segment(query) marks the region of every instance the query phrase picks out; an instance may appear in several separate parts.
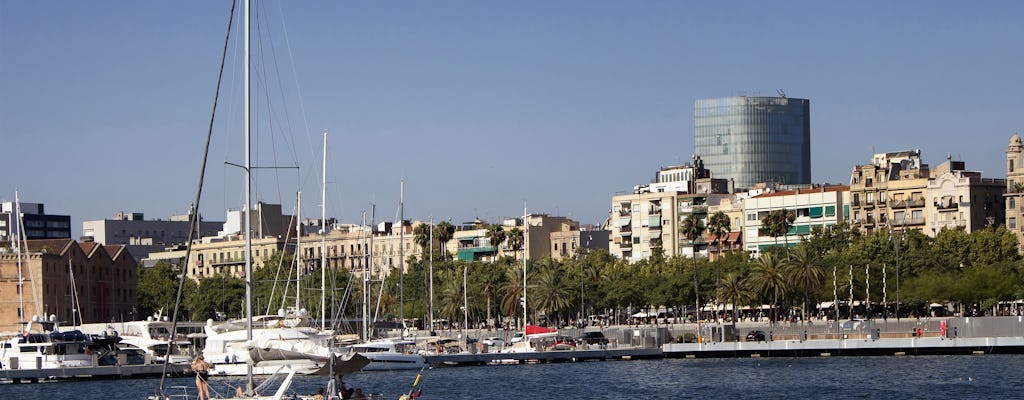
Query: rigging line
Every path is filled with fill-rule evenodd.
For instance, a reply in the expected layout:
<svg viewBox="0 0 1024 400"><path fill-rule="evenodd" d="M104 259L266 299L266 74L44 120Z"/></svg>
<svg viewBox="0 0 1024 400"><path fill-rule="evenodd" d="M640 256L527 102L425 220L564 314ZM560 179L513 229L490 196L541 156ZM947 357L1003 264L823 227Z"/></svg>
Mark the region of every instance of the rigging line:
<svg viewBox="0 0 1024 400"><path fill-rule="evenodd" d="M195 235L199 228L199 208L213 129L228 46L231 36L231 28L237 1L232 2L222 55L208 128L206 137L195 198L190 209L190 227L183 264L181 268L174 309L172 315L172 322L168 337L167 347L169 354L176 336L178 315L183 293L184 284L186 279L189 259ZM166 397L164 393L165 383L169 362L163 364L158 394L162 398Z"/></svg>
<svg viewBox="0 0 1024 400"><path fill-rule="evenodd" d="M304 106L304 101L298 80L297 73L297 69L294 63L294 57L284 16L284 12L281 6L281 2L278 2L280 12L282 29L284 36L285 45L288 55L297 95L299 102L300 110L308 140L308 142L313 143L309 126L307 113Z"/></svg>
<svg viewBox="0 0 1024 400"><path fill-rule="evenodd" d="M283 117L284 121L281 127L282 131L292 133L291 119L285 92L281 77L277 53L275 44L273 40L268 40L270 53L273 61L272 65L275 67L273 71L277 81L277 86L281 94L281 107L283 111ZM289 136L282 135L282 138L289 144L288 148L293 162L298 163L298 158L294 141L289 141ZM279 14L282 20L282 25L281 29L284 30L283 17L283 10L279 8ZM294 70L294 62L291 65Z"/></svg>
<svg viewBox="0 0 1024 400"><path fill-rule="evenodd" d="M257 37L261 39L257 41L257 50L259 54L258 60L261 67L257 74L262 84L262 92L266 102L268 133L271 143L270 147L273 165L278 165L279 162L277 153L273 99L271 95L271 86L268 81L268 69L266 61L266 56L264 52L264 43L269 43L272 57L276 60L273 50L273 41L270 37L270 30L268 29L264 32L264 21L260 16L266 13L264 9L263 13L257 13ZM274 170L274 180L277 191L277 198L278 204L283 204L284 197L282 193L280 171ZM278 89L281 90L281 97L285 96L279 85ZM269 65L276 66L276 62ZM262 39L266 36L266 42Z"/></svg>

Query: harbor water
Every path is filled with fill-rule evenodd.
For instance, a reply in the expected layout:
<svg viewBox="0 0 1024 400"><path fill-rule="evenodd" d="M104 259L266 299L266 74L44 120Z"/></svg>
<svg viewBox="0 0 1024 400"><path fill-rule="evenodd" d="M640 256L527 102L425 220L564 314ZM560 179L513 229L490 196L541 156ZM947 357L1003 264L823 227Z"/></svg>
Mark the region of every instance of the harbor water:
<svg viewBox="0 0 1024 400"><path fill-rule="evenodd" d="M673 359L444 368L424 370L422 384L423 399L529 398L534 399L675 399L682 398L722 399L825 398L835 399L882 398L946 398L969 399L1022 398L1019 371L1024 370L1024 355L976 355L966 356L843 357L803 358ZM159 383L158 379L53 382L0 385L0 399L142 399L154 393ZM397 399L414 382L416 371L355 373L345 378L345 384L372 393L382 393L385 399ZM323 377L299 376L291 388L297 393L311 394L324 384ZM234 386L244 385L244 378L212 378L212 389L222 394L231 394ZM168 379L168 386L194 386L191 378Z"/></svg>

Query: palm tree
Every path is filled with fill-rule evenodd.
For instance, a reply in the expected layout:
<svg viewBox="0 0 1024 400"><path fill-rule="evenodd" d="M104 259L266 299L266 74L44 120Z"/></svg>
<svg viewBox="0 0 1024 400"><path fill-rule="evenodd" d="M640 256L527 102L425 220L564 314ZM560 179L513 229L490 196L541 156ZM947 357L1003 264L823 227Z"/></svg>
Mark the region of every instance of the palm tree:
<svg viewBox="0 0 1024 400"><path fill-rule="evenodd" d="M448 255L446 245L454 237L455 227L450 223L446 221L443 221L436 225L434 234L437 241L443 258L447 259Z"/></svg>
<svg viewBox="0 0 1024 400"><path fill-rule="evenodd" d="M704 222L699 218L695 214L691 213L683 220L679 232L691 242L693 249L693 264L696 311L696 317L698 324L698 333L700 322L700 308L699 287L697 263L697 244L696 240L701 237L705 230Z"/></svg>
<svg viewBox="0 0 1024 400"><path fill-rule="evenodd" d="M503 293L501 306L503 310L507 310L509 318L516 318L518 309L521 309L521 301L523 294L522 267L518 263L514 263L504 270L507 279L505 280L506 284L497 288L502 295Z"/></svg>
<svg viewBox="0 0 1024 400"><path fill-rule="evenodd" d="M775 312L779 296L787 291L787 281L784 272L785 263L774 254L769 252L761 255L756 261L752 268L750 277L752 286L762 293L767 294L771 293L773 297L771 322L775 322L776 318Z"/></svg>
<svg viewBox="0 0 1024 400"><path fill-rule="evenodd" d="M738 320L738 311L740 307L751 304L753 296L749 289L749 285L746 279L735 273L731 273L726 275L717 291L719 297L724 301L732 304L733 310L733 323L735 324Z"/></svg>
<svg viewBox="0 0 1024 400"><path fill-rule="evenodd" d="M818 293L825 280L825 274L820 257L804 245L798 245L791 255L791 258L785 272L789 282L803 291L802 318L806 322L806 312L808 301L809 293Z"/></svg>
<svg viewBox="0 0 1024 400"><path fill-rule="evenodd" d="M786 240L786 246L788 250L788 239L786 236L795 218L795 214L789 210L784 208L771 211L761 220L762 224L760 230L761 234L765 234L773 237L777 247L777 238L781 236Z"/></svg>
<svg viewBox="0 0 1024 400"><path fill-rule="evenodd" d="M427 249L431 244L429 243L431 226L428 224L421 223L415 227L413 233L413 237L414 243L422 249L421 253L424 254L428 253Z"/></svg>
<svg viewBox="0 0 1024 400"><path fill-rule="evenodd" d="M506 234L502 226L497 224L492 224L487 227L486 231L485 236L489 239L490 245L495 247L495 261L497 258L497 254L502 242L505 242Z"/></svg>
<svg viewBox="0 0 1024 400"><path fill-rule="evenodd" d="M720 261L722 250L722 238L731 231L731 224L728 216L723 211L719 211L710 216L707 227L708 233L715 236L716 247L718 250L718 262L716 270L716 291L720 283L721 268ZM717 293L715 303L719 304ZM718 315L717 310L715 314L717 321Z"/></svg>
<svg viewBox="0 0 1024 400"><path fill-rule="evenodd" d="M530 284L530 304L534 304L535 310L546 312L550 322L552 316L560 312L569 308L572 298L572 291L563 278L561 269L553 265L542 265L538 272L535 273L532 286Z"/></svg>
<svg viewBox="0 0 1024 400"><path fill-rule="evenodd" d="M494 270L494 266L498 260L498 254L501 243L505 241L506 235L502 226L497 224L492 224L487 227L485 236L489 239L491 246L495 246L495 255L492 264L490 273L488 276L488 284L492 281ZM491 320L491 313L492 293L488 292L487 295L487 314L488 324Z"/></svg>
<svg viewBox="0 0 1024 400"><path fill-rule="evenodd" d="M524 244L524 232L518 227L514 227L509 230L506 240L506 243L509 249L514 253L522 249Z"/></svg>

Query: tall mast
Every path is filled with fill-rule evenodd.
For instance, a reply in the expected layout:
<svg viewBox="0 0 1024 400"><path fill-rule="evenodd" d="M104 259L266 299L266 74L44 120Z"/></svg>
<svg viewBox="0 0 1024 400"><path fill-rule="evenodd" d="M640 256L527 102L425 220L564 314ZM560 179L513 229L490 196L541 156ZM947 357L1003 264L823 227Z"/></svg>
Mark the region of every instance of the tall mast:
<svg viewBox="0 0 1024 400"><path fill-rule="evenodd" d="M428 241L430 250L429 251L429 303L428 311L429 327L429 331L433 332L433 311L434 306L433 275L433 219L431 215L429 225L429 239Z"/></svg>
<svg viewBox="0 0 1024 400"><path fill-rule="evenodd" d="M366 227L366 213L364 209L362 213L362 219L361 223L363 236L362 237L362 246L364 255L362 265L363 278L362 287L363 288L362 295L363 299L362 304L362 340L366 342L369 338L368 324L369 306L369 272L368 265L369 259L365 256L367 253L367 243L365 225Z"/></svg>
<svg viewBox="0 0 1024 400"><path fill-rule="evenodd" d="M523 318L524 336L526 332L527 318L527 255L528 233L529 229L527 208L524 201L524 218L523 216L524 232L523 257L523 311L524 313Z"/></svg>
<svg viewBox="0 0 1024 400"><path fill-rule="evenodd" d="M301 191L297 192L296 209L296 248L295 252L296 256L296 272L295 303L295 312L298 313L300 308L300 287L302 264L302 260L301 239L302 235L301 228L302 223L301 214Z"/></svg>
<svg viewBox="0 0 1024 400"><path fill-rule="evenodd" d="M328 232L326 225L326 172L327 150L327 131L323 130L323 152L322 175L321 212L321 238L322 242L321 253L321 329L326 329L326 236Z"/></svg>
<svg viewBox="0 0 1024 400"><path fill-rule="evenodd" d="M399 238L400 236L399 251L400 301L399 314L399 318L402 328L400 335L400 337L404 339L405 328L404 311L404 178L400 184L399 224Z"/></svg>
<svg viewBox="0 0 1024 400"><path fill-rule="evenodd" d="M17 256L19 309L18 315L20 324L25 322L24 294L24 276L22 270L22 243L21 238L23 234L21 227L21 218L22 220L20 205L19 193L16 189L15 201L14 220L9 222L13 225L9 228L17 234L12 236L14 240L15 249ZM26 327L26 325L21 326Z"/></svg>
<svg viewBox="0 0 1024 400"><path fill-rule="evenodd" d="M251 132L250 119L250 13L250 3L246 1L244 7L244 49L243 56L244 72L243 77L244 95L244 123L245 141L244 148L245 154L244 159L245 195L245 286L246 322L246 341L251 341L253 337L252 316L252 279L252 273L251 216L252 212L251 208L250 139ZM251 363L247 363L247 393L252 394L255 389Z"/></svg>

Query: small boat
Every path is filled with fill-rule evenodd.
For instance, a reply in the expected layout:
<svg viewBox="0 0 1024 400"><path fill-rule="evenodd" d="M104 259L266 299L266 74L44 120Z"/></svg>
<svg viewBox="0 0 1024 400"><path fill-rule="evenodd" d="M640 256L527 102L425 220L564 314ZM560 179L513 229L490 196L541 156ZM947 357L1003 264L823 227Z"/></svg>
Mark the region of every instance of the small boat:
<svg viewBox="0 0 1024 400"><path fill-rule="evenodd" d="M93 345L91 337L76 330L61 332L54 316L48 321L42 321L35 317L33 321L27 322L23 333L2 343L3 348L0 352L0 361L3 369L46 369L72 367L85 367L97 365L94 351L89 347Z"/></svg>
<svg viewBox="0 0 1024 400"><path fill-rule="evenodd" d="M425 364L424 358L414 352L415 342L410 340L397 340L383 339L364 342L340 348L338 352L342 354L357 353L370 360L369 364L362 368L363 371L398 370L405 370L422 369Z"/></svg>

